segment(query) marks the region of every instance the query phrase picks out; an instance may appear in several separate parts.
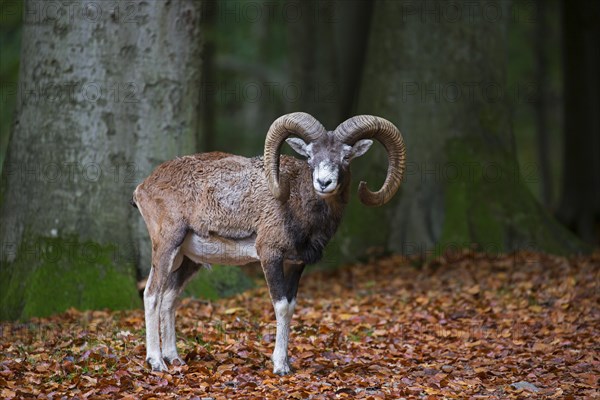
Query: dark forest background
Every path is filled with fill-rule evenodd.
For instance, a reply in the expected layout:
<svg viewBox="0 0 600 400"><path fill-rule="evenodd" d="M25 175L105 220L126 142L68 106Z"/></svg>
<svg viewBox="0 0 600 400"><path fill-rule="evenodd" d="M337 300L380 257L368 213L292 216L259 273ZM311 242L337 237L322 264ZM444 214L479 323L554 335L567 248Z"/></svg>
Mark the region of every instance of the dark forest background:
<svg viewBox="0 0 600 400"><path fill-rule="evenodd" d="M149 273L149 245L140 216L127 205L133 188L159 163L177 155L216 150L251 156L262 154L264 136L271 122L283 113L302 110L312 114L330 129L352 115L367 113L385 117L400 127L408 147L408 168L404 184L392 204L380 209L365 209L353 198L348 214L320 267L325 268L389 253L429 256L467 249L496 253L525 249L561 254L585 253L600 244L600 24L600 6L594 1L529 0L462 2L430 1L115 1L54 2L5 0L0 3L0 112L1 218L0 319L50 314L73 306L86 308L139 306L135 285ZM194 280L187 294L214 297L228 295L249 286L249 279L238 268L219 268ZM354 165L354 176L378 185L385 175L385 154L379 147Z"/></svg>

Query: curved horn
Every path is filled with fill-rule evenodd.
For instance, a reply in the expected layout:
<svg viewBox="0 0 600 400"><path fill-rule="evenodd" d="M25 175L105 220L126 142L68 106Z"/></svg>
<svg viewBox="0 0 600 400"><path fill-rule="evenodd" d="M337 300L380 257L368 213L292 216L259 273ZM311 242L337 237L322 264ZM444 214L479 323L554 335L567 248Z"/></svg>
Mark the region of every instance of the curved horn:
<svg viewBox="0 0 600 400"><path fill-rule="evenodd" d="M405 147L403 138L397 127L389 121L379 117L368 115L360 115L351 118L340 124L334 131L336 138L349 145L354 145L358 140L365 139L375 139L382 143L387 152L388 158L388 169L385 181L380 189L376 192L371 192L367 187L366 182L361 181L359 185L358 193L360 201L367 206L379 206L388 202L394 195L400 186L405 166Z"/></svg>
<svg viewBox="0 0 600 400"><path fill-rule="evenodd" d="M288 136L293 135L300 137L306 142L312 142L326 132L322 124L309 114L301 112L296 112L281 116L273 122L267 134L264 150L264 167L268 185L270 190L274 196L284 204L289 196L289 183L285 177L280 178L279 163L280 149L283 142Z"/></svg>

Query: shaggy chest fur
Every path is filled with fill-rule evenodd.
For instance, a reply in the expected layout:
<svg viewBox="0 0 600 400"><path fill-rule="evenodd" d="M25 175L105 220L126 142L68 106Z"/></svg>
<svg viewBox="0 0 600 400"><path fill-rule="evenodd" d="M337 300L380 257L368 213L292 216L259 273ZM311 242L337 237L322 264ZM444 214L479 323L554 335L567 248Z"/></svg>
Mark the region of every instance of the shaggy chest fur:
<svg viewBox="0 0 600 400"><path fill-rule="evenodd" d="M296 254L291 257L302 261L307 264L312 264L317 262L322 258L323 250L335 233L341 219L341 210L335 210L329 204L322 200L311 200L306 206L312 218L307 220L303 218L296 218L291 208L286 214L285 223L286 229L290 234Z"/></svg>

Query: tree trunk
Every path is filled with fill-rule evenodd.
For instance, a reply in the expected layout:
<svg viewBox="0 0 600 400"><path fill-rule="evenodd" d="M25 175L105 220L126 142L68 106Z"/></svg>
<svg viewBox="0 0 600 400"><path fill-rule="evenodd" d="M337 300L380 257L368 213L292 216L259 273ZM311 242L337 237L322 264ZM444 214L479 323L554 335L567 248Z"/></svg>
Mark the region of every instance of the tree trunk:
<svg viewBox="0 0 600 400"><path fill-rule="evenodd" d="M433 2L429 3L382 1L376 3L360 97L358 113L380 115L394 122L404 134L407 147L407 168L403 184L393 204L380 209L365 209L354 200L341 230L346 239L342 247L356 250L384 243L389 250L408 254L441 253L455 248L472 247L492 252L532 248L558 253L582 250L580 243L540 207L522 183L521 176L531 171L520 171L517 164L507 104L506 79L506 30L510 12L508 2ZM354 170L361 179L367 177L373 189L385 175L385 156L381 150L373 156L357 161Z"/></svg>
<svg viewBox="0 0 600 400"><path fill-rule="evenodd" d="M345 0L335 2L334 15L331 22L334 26L336 54L339 67L339 105L339 119L338 123L352 116L357 106L358 97L365 60L366 49L368 41L374 1L368 0Z"/></svg>
<svg viewBox="0 0 600 400"><path fill-rule="evenodd" d="M591 1L575 1L562 4L563 17L564 71L565 96L564 101L565 118L564 135L564 167L561 201L558 218L583 239L592 244L598 245L600 241L600 118L600 79L598 75L600 68L600 53L598 45L600 41L600 28L597 21L600 17L600 3Z"/></svg>
<svg viewBox="0 0 600 400"><path fill-rule="evenodd" d="M138 303L134 280L150 268L150 246L142 219L128 203L134 188L160 161L195 151L200 78L201 34L199 27L200 3L194 0L149 2L138 0L125 2L65 3L51 9L43 2L26 0L25 5L17 115L2 176L0 201L2 256L0 275L0 319L45 315L73 306L78 308L125 307Z"/></svg>
<svg viewBox="0 0 600 400"><path fill-rule="evenodd" d="M291 2L297 10L298 17L288 22L288 33L291 80L298 86L299 92L298 96L292 99L284 98L284 102L292 109L287 111L302 111L310 113L329 129L333 129L339 121L340 95L340 82L334 42L334 7L332 2L321 2L314 0L309 0L302 2Z"/></svg>
<svg viewBox="0 0 600 400"><path fill-rule="evenodd" d="M203 31L207 36L203 47L201 97L198 113L201 119L201 124L198 136L198 141L204 145L202 147L204 151L212 151L216 150L214 145L216 134L216 100L215 91L209 89L215 80L215 60L216 44L215 37L217 30L215 25L218 3L213 0L203 2L202 13L202 27Z"/></svg>
<svg viewBox="0 0 600 400"><path fill-rule="evenodd" d="M537 144L538 157L541 185L541 197L542 203L548 210L552 204L552 195L553 191L550 166L550 135L547 122L548 118L547 112L549 109L548 105L549 95L548 58L546 54L547 50L547 40L549 32L547 18L547 0L536 0L537 18L534 35L535 61L535 75L539 83L539 89L536 97L534 106Z"/></svg>

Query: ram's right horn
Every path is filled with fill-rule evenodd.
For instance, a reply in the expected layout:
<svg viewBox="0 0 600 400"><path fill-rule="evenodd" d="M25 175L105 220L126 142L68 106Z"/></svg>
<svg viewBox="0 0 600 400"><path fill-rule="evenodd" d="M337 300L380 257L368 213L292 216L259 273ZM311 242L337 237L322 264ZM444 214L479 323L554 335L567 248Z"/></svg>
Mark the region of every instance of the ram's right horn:
<svg viewBox="0 0 600 400"><path fill-rule="evenodd" d="M360 201L367 206L380 206L386 203L392 198L399 188L401 183L405 167L405 146L403 138L397 127L388 120L378 117L370 115L360 115L351 118L342 123L336 128L334 132L337 138L347 144L352 145L362 139L374 139L382 143L387 152L388 160L388 167L386 179L381 188L375 192L370 191L364 181L360 181L358 193Z"/></svg>

